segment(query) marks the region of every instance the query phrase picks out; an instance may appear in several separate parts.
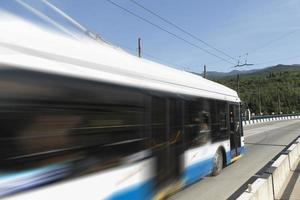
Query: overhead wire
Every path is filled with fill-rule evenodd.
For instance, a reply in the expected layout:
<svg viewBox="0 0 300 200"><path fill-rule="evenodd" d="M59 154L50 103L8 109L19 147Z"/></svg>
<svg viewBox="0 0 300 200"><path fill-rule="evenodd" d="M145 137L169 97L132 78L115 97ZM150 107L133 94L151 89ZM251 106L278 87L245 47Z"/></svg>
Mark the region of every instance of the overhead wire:
<svg viewBox="0 0 300 200"><path fill-rule="evenodd" d="M156 60L169 65L178 67L179 68L184 69L185 67L179 65L166 60L153 55L148 53L148 52L143 51L142 54L149 58L151 59L149 60ZM136 50L132 48L127 47L123 45L119 45L123 48L133 53L137 51Z"/></svg>
<svg viewBox="0 0 300 200"><path fill-rule="evenodd" d="M115 6L128 13L153 26L160 30L165 32L171 35L179 40L180 40L188 44L205 52L210 55L218 58L230 64L234 65L235 64L231 62L203 48L191 42L176 34L170 31L169 31L161 26L156 24L145 18L139 15L124 7L118 4L111 0L106 0L106 1Z"/></svg>
<svg viewBox="0 0 300 200"><path fill-rule="evenodd" d="M300 30L300 28L298 28L296 29L283 34L278 37L267 42L251 51L247 52L249 53L241 54L244 56L248 54L253 54L260 50L265 48L265 47L269 46L274 43L280 40L285 38L290 35ZM265 64L269 63L271 62L268 62L264 63L257 63L254 65ZM281 59L277 59L275 61L279 60Z"/></svg>
<svg viewBox="0 0 300 200"><path fill-rule="evenodd" d="M73 25L88 36L92 38L92 39L104 41L96 34L90 31L85 27L71 17L61 10L55 6L47 0L40 0L56 12L66 19ZM70 35L73 36L73 34L62 26L41 12L37 10L28 4L26 3L21 0L14 0L18 3L31 12L49 23L53 25L57 28ZM143 54L152 59L160 61L167 64L181 68L185 68L183 67L165 60L152 55L146 52L143 52ZM127 47L121 47L124 48L128 50L129 51L134 52L136 51L132 49Z"/></svg>
<svg viewBox="0 0 300 200"><path fill-rule="evenodd" d="M209 47L222 54L233 60L237 60L238 59L231 56L225 52L217 48L205 41L201 39L195 35L188 31L178 25L177 25L169 20L161 16L155 12L147 8L141 4L137 2L134 0L128 0L131 2L141 8L145 10L153 15L157 17L163 21L179 30L184 33L188 35L194 39Z"/></svg>
<svg viewBox="0 0 300 200"><path fill-rule="evenodd" d="M23 1L24 0L15 0L18 4L22 6L30 12L49 23L58 29L66 34L70 35L71 36L76 39L78 39L78 37L68 30L61 25L56 22L46 15L39 11Z"/></svg>
<svg viewBox="0 0 300 200"><path fill-rule="evenodd" d="M89 37L90 37L95 40L101 40L98 35L90 31L85 27L74 19L68 15L63 11L51 3L47 0L40 0L40 1L59 14L74 26L85 34Z"/></svg>
<svg viewBox="0 0 300 200"><path fill-rule="evenodd" d="M283 34L276 38L269 41L263 45L262 45L251 51L249 52L252 54L253 54L262 49L280 40L285 38L290 35L300 30L300 28L298 28L296 29ZM278 59L276 59L264 62L256 63L253 64L255 65L259 65L266 64L282 60L286 60L294 58L300 57L300 56L291 56L293 57L289 57ZM248 55L250 53L244 53L246 54L242 54L244 55Z"/></svg>
<svg viewBox="0 0 300 200"><path fill-rule="evenodd" d="M296 29L283 34L276 38L269 41L253 50L247 53L251 53L252 54L260 50L265 48L265 47L269 46L275 42L276 42L284 38L285 38L290 35L300 30L300 28L298 28Z"/></svg>
<svg viewBox="0 0 300 200"><path fill-rule="evenodd" d="M223 61L233 64L232 62L216 55L183 38L148 20L110 0L107 0L108 2L133 15L148 23L177 38L178 39L183 41L193 46L202 50L209 54L218 58ZM15 1L34 14L51 24L60 30L73 37L79 39L74 34L50 18L48 16L37 10L22 0L15 0ZM40 0L58 12L70 21L76 26L88 35L96 39L101 39L97 35L91 32L76 21L71 18L46 0ZM130 1L154 15L158 17L162 20L194 38L195 39L201 41L205 44L206 42L198 38L192 34L173 23L147 8L133 0L128 0ZM284 34L270 41L250 52L252 54L257 51L264 48L269 45L290 35L300 30L298 27L297 29ZM265 62L255 63L253 65L258 65L270 63L282 60L286 60L300 57L300 56L294 56L285 58L270 60ZM157 57L145 52L144 51L144 55L145 55L156 60L162 61L162 62L170 64L170 62ZM171 63L172 66L182 67L175 64ZM223 52L223 56L227 53ZM131 52L135 50L130 49ZM227 55L228 58L232 56ZM209 46L208 42L206 46ZM232 59L236 59L233 56ZM212 46L211 48L216 48ZM249 54L247 53L242 55ZM218 50L217 48L214 50Z"/></svg>
<svg viewBox="0 0 300 200"><path fill-rule="evenodd" d="M258 63L255 63L255 65L259 65L266 64L278 61L284 60L288 60L296 58L300 58L300 55L296 55L298 56L292 56L283 58L273 59L275 60L270 60Z"/></svg>

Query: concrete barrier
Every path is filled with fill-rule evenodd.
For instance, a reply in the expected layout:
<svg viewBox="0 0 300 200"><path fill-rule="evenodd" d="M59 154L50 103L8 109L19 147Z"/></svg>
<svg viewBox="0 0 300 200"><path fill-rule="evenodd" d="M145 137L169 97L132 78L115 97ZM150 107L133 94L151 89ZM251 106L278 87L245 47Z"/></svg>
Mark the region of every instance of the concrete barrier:
<svg viewBox="0 0 300 200"><path fill-rule="evenodd" d="M298 163L296 163L298 159L299 154L298 153L298 144L293 144L288 148L287 152L288 150L289 164L291 170L295 170L296 168L296 164Z"/></svg>
<svg viewBox="0 0 300 200"><path fill-rule="evenodd" d="M296 145L297 151L299 158L300 156L300 138L299 138L294 142Z"/></svg>
<svg viewBox="0 0 300 200"><path fill-rule="evenodd" d="M269 181L266 179L258 178L251 186L252 191L249 192L252 193L255 199L269 200L273 200L273 194L272 181L270 178L271 182L267 182Z"/></svg>
<svg viewBox="0 0 300 200"><path fill-rule="evenodd" d="M287 183L290 179L292 174L296 168L299 161L300 155L300 136L299 136L292 142L282 151L257 173L249 179L248 183L248 187L245 191L245 189L247 182L242 186L244 188L241 190L237 190L238 194L234 194L234 199L245 200L258 200L262 199L264 200L279 199L285 189Z"/></svg>
<svg viewBox="0 0 300 200"><path fill-rule="evenodd" d="M300 116L296 115L298 116L293 116L277 117L273 117L258 119L247 120L243 121L243 126L254 124L261 123L269 122L273 121L288 120L299 119L300 117Z"/></svg>
<svg viewBox="0 0 300 200"><path fill-rule="evenodd" d="M245 192L241 194L237 199L238 200L254 200L254 195L251 193Z"/></svg>
<svg viewBox="0 0 300 200"><path fill-rule="evenodd" d="M275 198L276 199L280 198L279 195L282 188L288 176L289 176L290 170L288 155L282 155L271 165L271 169L273 178L273 183Z"/></svg>
<svg viewBox="0 0 300 200"><path fill-rule="evenodd" d="M296 141L298 154L300 157L300 139L299 137Z"/></svg>
<svg viewBox="0 0 300 200"><path fill-rule="evenodd" d="M274 200L273 193L272 178L270 174L266 175L266 177L264 178L260 178L256 179L253 183L248 185L248 189L243 193L241 194L239 198L236 199L241 200Z"/></svg>

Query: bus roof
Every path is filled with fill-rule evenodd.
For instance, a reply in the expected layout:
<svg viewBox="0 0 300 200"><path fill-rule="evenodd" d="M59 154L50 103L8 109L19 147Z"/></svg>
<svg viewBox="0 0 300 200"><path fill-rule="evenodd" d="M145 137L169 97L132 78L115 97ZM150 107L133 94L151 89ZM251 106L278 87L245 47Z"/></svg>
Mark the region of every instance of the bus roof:
<svg viewBox="0 0 300 200"><path fill-rule="evenodd" d="M44 29L24 20L7 14L4 18L1 15L0 28L0 60L1 68L6 67L11 67L76 77L139 88L155 90L174 93L180 95L190 95L236 102L241 101L235 91L229 88L191 73L179 70L145 59L134 56L118 48L104 42L81 38L78 34L75 39Z"/></svg>

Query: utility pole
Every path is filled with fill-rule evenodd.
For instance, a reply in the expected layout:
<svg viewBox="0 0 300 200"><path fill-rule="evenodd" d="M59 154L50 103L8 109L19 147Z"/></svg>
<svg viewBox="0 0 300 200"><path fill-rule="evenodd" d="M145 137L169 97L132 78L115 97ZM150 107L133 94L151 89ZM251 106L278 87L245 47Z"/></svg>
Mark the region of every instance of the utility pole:
<svg viewBox="0 0 300 200"><path fill-rule="evenodd" d="M237 93L239 96L239 86L240 82L239 77L239 72L237 75L237 84L236 82L237 86ZM236 66L234 67L239 67L240 65L240 57L242 56L239 56L238 62Z"/></svg>
<svg viewBox="0 0 300 200"><path fill-rule="evenodd" d="M240 77L238 73L237 76L237 92L239 96L239 89L240 85L239 87L240 83Z"/></svg>
<svg viewBox="0 0 300 200"><path fill-rule="evenodd" d="M280 100L279 89L277 85L277 92L278 106L278 113L281 114L281 105Z"/></svg>
<svg viewBox="0 0 300 200"><path fill-rule="evenodd" d="M207 78L207 76L206 65L204 65L203 72L203 78Z"/></svg>
<svg viewBox="0 0 300 200"><path fill-rule="evenodd" d="M260 116L262 112L261 107L261 90L260 83L258 87L258 91L259 105L259 114Z"/></svg>
<svg viewBox="0 0 300 200"><path fill-rule="evenodd" d="M141 38L138 38L138 57L141 57Z"/></svg>

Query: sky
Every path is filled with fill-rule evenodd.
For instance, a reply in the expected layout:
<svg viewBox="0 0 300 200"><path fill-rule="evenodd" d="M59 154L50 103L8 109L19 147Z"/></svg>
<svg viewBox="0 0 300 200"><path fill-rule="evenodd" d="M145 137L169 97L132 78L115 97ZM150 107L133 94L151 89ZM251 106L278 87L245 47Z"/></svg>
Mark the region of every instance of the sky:
<svg viewBox="0 0 300 200"><path fill-rule="evenodd" d="M110 0L153 23L152 25L128 13L106 0L48 0L53 4L78 21L92 32L96 33L102 38L113 45L118 46L133 54L137 55L137 37L142 39L142 56L149 59L183 70L201 73L203 69L203 65L207 65L207 70L225 72L234 70L239 58L242 65L245 61L248 52L247 62L255 65L238 68L240 70L256 69L281 64L300 64L300 0L294 0L180 0L134 0L140 4L192 34L220 51L213 49L166 23L128 0ZM50 26L45 22L39 19L14 0L0 0L0 8L18 15L44 26ZM55 13L39 0L22 0L65 26L69 27L64 19ZM154 25L159 26L170 33L161 30ZM187 43L177 38L183 38ZM219 53L224 51L227 55Z"/></svg>

